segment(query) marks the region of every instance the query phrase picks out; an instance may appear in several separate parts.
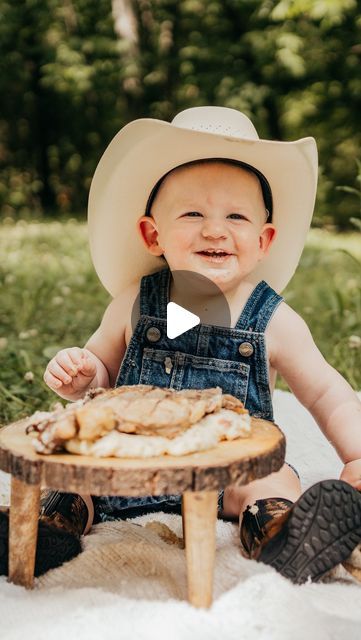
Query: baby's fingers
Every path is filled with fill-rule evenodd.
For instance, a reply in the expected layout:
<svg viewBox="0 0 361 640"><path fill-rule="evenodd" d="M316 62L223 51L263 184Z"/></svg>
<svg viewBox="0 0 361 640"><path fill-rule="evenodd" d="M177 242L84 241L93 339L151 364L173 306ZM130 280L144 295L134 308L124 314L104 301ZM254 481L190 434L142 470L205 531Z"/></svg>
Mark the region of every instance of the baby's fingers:
<svg viewBox="0 0 361 640"><path fill-rule="evenodd" d="M55 387L59 388L63 384L70 384L72 381L72 377L59 365L54 358L49 364L44 375L44 379L49 385L48 379L52 381ZM48 378L45 378L46 374Z"/></svg>
<svg viewBox="0 0 361 640"><path fill-rule="evenodd" d="M54 376L47 370L44 372L43 379L44 381L49 388L53 390L59 389L63 384L59 379Z"/></svg>
<svg viewBox="0 0 361 640"><path fill-rule="evenodd" d="M69 376L73 376L77 375L77 374L82 362L81 353L79 349L79 354L74 350L66 349L68 350L63 350L57 353L55 357L49 364L50 367L54 362L61 367Z"/></svg>
<svg viewBox="0 0 361 640"><path fill-rule="evenodd" d="M85 376L88 377L94 377L96 373L97 369L95 362L90 358L86 355L84 355L82 359L82 363L79 367L79 372Z"/></svg>

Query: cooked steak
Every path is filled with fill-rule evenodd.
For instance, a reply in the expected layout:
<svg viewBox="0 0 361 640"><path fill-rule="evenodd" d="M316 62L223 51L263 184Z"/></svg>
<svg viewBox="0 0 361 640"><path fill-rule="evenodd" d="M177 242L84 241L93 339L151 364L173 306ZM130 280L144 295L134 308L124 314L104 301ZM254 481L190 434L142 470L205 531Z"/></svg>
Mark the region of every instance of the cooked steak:
<svg viewBox="0 0 361 640"><path fill-rule="evenodd" d="M214 448L223 440L233 440L240 437L246 437L250 435L251 427L251 421L248 413L241 414L228 409L222 408L218 411L206 415L198 422L172 439L157 435L140 435L128 434L113 430L95 441L81 440L75 437L65 442L65 447L68 452L97 457L106 457L111 456L128 458L133 457L145 458L163 455L179 456Z"/></svg>
<svg viewBox="0 0 361 640"><path fill-rule="evenodd" d="M94 442L113 430L124 433L151 436L155 435L170 439L175 438L201 420L206 415L226 408L239 414L248 413L238 399L228 394L222 395L221 388L182 390L178 391L149 385L120 386L115 389L92 388L82 399L63 407L59 402L57 408L52 412L37 412L30 417L26 432L38 434L33 444L38 452L47 453L62 450L66 441L75 438L79 441Z"/></svg>

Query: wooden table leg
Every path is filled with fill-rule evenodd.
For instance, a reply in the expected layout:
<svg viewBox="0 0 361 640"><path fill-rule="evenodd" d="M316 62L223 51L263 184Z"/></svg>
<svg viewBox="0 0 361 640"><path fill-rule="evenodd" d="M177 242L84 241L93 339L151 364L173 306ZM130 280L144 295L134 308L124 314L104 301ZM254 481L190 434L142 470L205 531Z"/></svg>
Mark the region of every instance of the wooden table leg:
<svg viewBox="0 0 361 640"><path fill-rule="evenodd" d="M9 581L27 588L32 588L33 584L38 526L38 520L40 504L40 484L28 484L13 476L11 482L11 497L9 527Z"/></svg>
<svg viewBox="0 0 361 640"><path fill-rule="evenodd" d="M193 606L207 608L211 606L213 595L213 581L215 557L216 535L217 505L218 491L202 491L200 492L185 492L182 497L183 513L183 530L185 534L185 541L188 583L188 600Z"/></svg>

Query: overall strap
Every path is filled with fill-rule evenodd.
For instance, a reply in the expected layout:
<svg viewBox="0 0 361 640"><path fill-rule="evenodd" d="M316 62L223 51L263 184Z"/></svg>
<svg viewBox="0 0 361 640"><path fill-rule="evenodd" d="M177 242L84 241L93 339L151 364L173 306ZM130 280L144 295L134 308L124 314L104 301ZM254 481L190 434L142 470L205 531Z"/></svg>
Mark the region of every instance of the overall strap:
<svg viewBox="0 0 361 640"><path fill-rule="evenodd" d="M265 281L260 281L251 294L236 324L235 328L241 330L259 332L264 332L274 312L283 299L283 297L276 293Z"/></svg>
<svg viewBox="0 0 361 640"><path fill-rule="evenodd" d="M170 276L170 271L167 266L165 269L142 277L140 285L140 314L150 316L161 318L166 318Z"/></svg>

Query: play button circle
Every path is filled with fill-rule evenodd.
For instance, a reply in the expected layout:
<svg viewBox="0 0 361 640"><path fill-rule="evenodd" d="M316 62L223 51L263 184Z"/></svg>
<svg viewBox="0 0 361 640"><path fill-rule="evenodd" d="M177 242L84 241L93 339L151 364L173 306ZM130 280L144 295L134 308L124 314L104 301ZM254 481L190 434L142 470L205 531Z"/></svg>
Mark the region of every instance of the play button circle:
<svg viewBox="0 0 361 640"><path fill-rule="evenodd" d="M166 300L158 301L158 309L163 303L163 308L166 314L167 326L167 337L173 339L200 324L210 325L231 328L231 313L225 296L219 287L211 280L196 272L184 270L167 270L168 284L168 290L166 294ZM132 327L133 333L140 316L140 296L138 295L132 309ZM154 295L161 295L161 289L152 292L152 300L148 300L148 305L153 304ZM155 310L150 309L151 315L156 315Z"/></svg>

